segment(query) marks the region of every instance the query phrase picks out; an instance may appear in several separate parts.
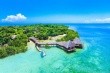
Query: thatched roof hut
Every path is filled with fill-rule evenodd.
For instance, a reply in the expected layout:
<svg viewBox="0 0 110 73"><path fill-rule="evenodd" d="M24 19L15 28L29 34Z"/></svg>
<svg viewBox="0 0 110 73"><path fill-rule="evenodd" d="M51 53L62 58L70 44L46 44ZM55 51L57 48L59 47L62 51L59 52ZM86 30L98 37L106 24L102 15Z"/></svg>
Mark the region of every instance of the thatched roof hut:
<svg viewBox="0 0 110 73"><path fill-rule="evenodd" d="M83 47L80 39L79 38L75 38L73 41L74 44L75 42L75 47L78 48L82 48Z"/></svg>
<svg viewBox="0 0 110 73"><path fill-rule="evenodd" d="M73 42L69 40L65 46L65 47L69 49L70 48L74 48L75 46L75 44Z"/></svg>
<svg viewBox="0 0 110 73"><path fill-rule="evenodd" d="M81 44L81 42L79 38L76 38L72 41L76 44Z"/></svg>
<svg viewBox="0 0 110 73"><path fill-rule="evenodd" d="M67 51L73 51L75 48L75 44L71 41L70 40L67 42L59 42L58 45L62 47Z"/></svg>
<svg viewBox="0 0 110 73"><path fill-rule="evenodd" d="M29 37L29 41L30 40L36 44L38 44L39 43L37 39L34 37Z"/></svg>

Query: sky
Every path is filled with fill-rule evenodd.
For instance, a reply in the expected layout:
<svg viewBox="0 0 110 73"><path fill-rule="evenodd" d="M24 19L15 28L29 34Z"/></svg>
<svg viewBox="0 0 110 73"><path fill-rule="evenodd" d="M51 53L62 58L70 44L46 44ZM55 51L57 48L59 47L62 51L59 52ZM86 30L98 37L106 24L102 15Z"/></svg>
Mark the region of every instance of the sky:
<svg viewBox="0 0 110 73"><path fill-rule="evenodd" d="M12 23L17 22L23 22L44 23L110 23L110 0L0 0L0 22L8 22Z"/></svg>

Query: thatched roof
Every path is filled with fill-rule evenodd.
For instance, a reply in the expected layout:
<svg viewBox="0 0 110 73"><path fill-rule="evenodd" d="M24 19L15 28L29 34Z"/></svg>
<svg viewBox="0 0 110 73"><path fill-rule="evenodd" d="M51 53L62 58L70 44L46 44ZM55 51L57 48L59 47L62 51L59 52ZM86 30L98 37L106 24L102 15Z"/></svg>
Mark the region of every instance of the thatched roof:
<svg viewBox="0 0 110 73"><path fill-rule="evenodd" d="M79 38L75 38L73 41L73 43L77 44L81 44L81 42Z"/></svg>
<svg viewBox="0 0 110 73"><path fill-rule="evenodd" d="M69 40L68 42L59 42L58 44L61 46L66 48L66 49L70 48L74 48L75 47L75 43L73 43L73 42Z"/></svg>
<svg viewBox="0 0 110 73"><path fill-rule="evenodd" d="M38 40L34 37L29 37L29 40L33 41L34 43L38 43Z"/></svg>
<svg viewBox="0 0 110 73"><path fill-rule="evenodd" d="M65 46L67 48L71 48L75 47L75 44L71 41L69 40Z"/></svg>

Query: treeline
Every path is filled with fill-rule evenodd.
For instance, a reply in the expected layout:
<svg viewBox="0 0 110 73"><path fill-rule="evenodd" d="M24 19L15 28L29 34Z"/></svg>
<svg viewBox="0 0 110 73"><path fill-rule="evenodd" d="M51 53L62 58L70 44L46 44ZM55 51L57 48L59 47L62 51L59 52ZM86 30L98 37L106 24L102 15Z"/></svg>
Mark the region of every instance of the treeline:
<svg viewBox="0 0 110 73"><path fill-rule="evenodd" d="M73 30L70 29L66 31L66 36L63 37L63 38L56 40L59 41L66 41L75 39L75 37L78 37L79 38L78 32L77 32Z"/></svg>
<svg viewBox="0 0 110 73"><path fill-rule="evenodd" d="M19 53L24 52L27 50L26 45L27 47L28 36L27 38L26 34L23 33L23 31L22 27L0 27L0 58L2 58L12 55Z"/></svg>
<svg viewBox="0 0 110 73"><path fill-rule="evenodd" d="M24 52L27 50L26 47L27 46L21 46L17 47L13 46L9 46L7 47L0 47L0 58L2 58L12 55L19 53Z"/></svg>
<svg viewBox="0 0 110 73"><path fill-rule="evenodd" d="M0 35L0 58L2 58L12 55L19 53L24 52L27 50L26 47L28 39L28 37L27 36L23 34L19 34L19 31L16 31L16 28L10 27L0 27L0 32L1 30ZM14 36L15 34L15 38Z"/></svg>
<svg viewBox="0 0 110 73"><path fill-rule="evenodd" d="M45 24L42 24L38 25L26 26L25 29L24 33L27 34L28 37L33 36L39 39L40 40L47 40L49 36L54 36L61 35L66 33L66 30L68 30L68 26L60 25L55 24L51 25L53 24L48 25L50 24L44 25Z"/></svg>
<svg viewBox="0 0 110 73"><path fill-rule="evenodd" d="M26 45L27 47L28 38L33 36L39 39L40 40L47 40L49 36L53 36L51 37L59 35L66 34L66 36L61 39L57 40L60 41L66 41L74 39L75 37L79 37L77 32L73 30L68 29L68 26L55 24L34 24L36 25L22 26L10 26L0 27L0 58L2 58L12 55L19 53L24 52L27 50Z"/></svg>

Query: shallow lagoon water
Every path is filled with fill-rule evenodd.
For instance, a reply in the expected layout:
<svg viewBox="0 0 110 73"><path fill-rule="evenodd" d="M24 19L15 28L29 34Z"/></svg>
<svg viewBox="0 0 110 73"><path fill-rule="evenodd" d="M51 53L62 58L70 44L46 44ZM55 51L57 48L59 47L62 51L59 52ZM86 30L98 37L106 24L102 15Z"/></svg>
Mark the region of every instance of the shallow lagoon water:
<svg viewBox="0 0 110 73"><path fill-rule="evenodd" d="M23 53L22 53L15 55L2 59L0 59L0 73L110 73L110 45L109 47L110 41L109 42L110 37L110 33L109 35L110 30L110 26L109 24L105 24L97 25L91 24L87 25L83 24L79 25L69 24L70 28L78 31L80 35L80 37L84 44L84 49L80 49L76 50L76 52L69 54L66 53L62 50L58 48L54 47L52 47L49 49L41 48L46 52L46 56L43 58L41 57L39 52L35 49L34 44L28 44L28 48L29 48L27 52Z"/></svg>

